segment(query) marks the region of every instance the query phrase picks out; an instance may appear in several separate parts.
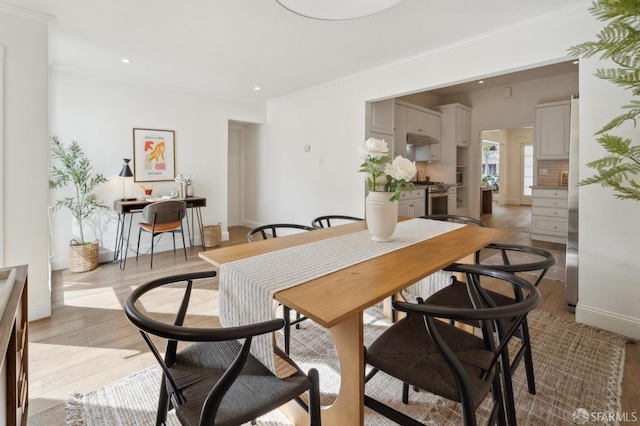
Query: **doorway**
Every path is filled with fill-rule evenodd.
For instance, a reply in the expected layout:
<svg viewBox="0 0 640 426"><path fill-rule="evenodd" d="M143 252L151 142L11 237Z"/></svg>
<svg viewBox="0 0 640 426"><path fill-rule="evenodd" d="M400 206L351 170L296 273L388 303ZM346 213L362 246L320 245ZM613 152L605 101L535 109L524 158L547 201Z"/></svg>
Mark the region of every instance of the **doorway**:
<svg viewBox="0 0 640 426"><path fill-rule="evenodd" d="M533 126L528 126L481 131L480 135L482 143L481 154L481 174L480 179L481 183L494 187L493 194L494 201L501 205L531 205L531 186L533 182Z"/></svg>

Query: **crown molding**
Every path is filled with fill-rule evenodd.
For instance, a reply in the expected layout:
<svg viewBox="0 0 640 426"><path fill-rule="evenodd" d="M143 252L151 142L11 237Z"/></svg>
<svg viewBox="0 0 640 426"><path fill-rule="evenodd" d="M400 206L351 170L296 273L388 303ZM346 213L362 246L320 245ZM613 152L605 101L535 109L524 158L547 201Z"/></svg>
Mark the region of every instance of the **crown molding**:
<svg viewBox="0 0 640 426"><path fill-rule="evenodd" d="M0 13L10 14L24 18L48 23L53 23L56 17L42 13L2 3L0 3Z"/></svg>

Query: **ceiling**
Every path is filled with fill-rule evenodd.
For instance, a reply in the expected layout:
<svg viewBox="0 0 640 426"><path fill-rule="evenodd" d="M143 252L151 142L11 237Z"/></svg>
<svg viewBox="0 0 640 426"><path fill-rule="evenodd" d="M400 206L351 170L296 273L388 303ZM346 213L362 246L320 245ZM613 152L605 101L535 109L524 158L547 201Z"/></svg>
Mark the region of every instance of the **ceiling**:
<svg viewBox="0 0 640 426"><path fill-rule="evenodd" d="M152 84L205 91L223 98L262 102L358 73L492 30L580 3L585 0L547 0L525 1L501 0L447 0L403 0L385 11L359 19L340 21L315 20L296 15L273 0L0 0L0 12L27 10L55 17L50 62L52 66ZM131 64L122 63L121 58L130 58Z"/></svg>

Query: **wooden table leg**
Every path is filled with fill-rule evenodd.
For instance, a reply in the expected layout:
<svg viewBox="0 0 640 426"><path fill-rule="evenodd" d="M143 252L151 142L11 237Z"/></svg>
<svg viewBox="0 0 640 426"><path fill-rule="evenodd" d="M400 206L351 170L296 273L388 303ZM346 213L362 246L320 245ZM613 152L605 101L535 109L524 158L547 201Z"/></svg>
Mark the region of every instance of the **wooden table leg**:
<svg viewBox="0 0 640 426"><path fill-rule="evenodd" d="M322 414L322 425L336 425L340 426L347 425L353 426L364 425L364 352L363 329L363 314L361 312L346 319L330 329L339 359L341 380L340 389L334 403L328 407L323 407Z"/></svg>

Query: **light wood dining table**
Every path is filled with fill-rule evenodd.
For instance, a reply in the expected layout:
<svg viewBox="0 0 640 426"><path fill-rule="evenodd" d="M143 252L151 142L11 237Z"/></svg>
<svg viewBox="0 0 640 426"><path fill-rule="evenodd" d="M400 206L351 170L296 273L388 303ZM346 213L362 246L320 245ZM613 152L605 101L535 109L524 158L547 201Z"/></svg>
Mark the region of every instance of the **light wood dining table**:
<svg viewBox="0 0 640 426"><path fill-rule="evenodd" d="M322 409L322 421L324 425L364 425L364 372L363 311L425 277L447 266L468 256L503 236L506 231L469 225L348 267L276 293L274 297L277 301L309 318L329 330L335 345L340 365L340 390L333 404ZM366 222L362 221L323 229L201 252L200 257L218 267L225 263L350 233L366 230ZM409 219L400 217L400 221Z"/></svg>

